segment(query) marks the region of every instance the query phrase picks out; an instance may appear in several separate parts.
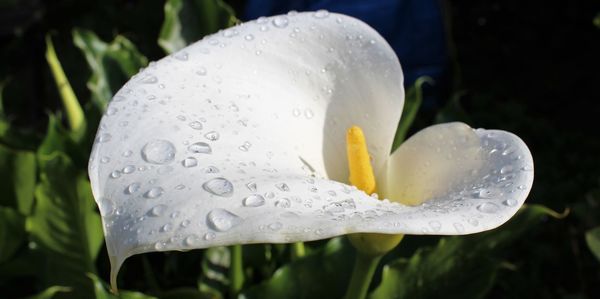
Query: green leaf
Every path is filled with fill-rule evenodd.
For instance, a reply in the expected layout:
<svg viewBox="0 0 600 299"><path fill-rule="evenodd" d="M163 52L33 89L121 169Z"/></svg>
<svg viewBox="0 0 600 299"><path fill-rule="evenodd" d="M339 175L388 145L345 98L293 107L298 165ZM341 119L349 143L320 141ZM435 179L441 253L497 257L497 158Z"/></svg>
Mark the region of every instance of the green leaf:
<svg viewBox="0 0 600 299"><path fill-rule="evenodd" d="M587 231L585 235L585 238L588 246L590 250L595 256L598 260L599 262L600 260L600 226L595 228Z"/></svg>
<svg viewBox="0 0 600 299"><path fill-rule="evenodd" d="M85 132L86 126L86 122L83 110L71 86L58 58L53 45L51 37L47 34L46 39L46 47L47 45L46 58L47 62L50 68L58 90L60 95L71 130L79 137L82 137Z"/></svg>
<svg viewBox="0 0 600 299"><path fill-rule="evenodd" d="M55 297L58 293L65 292L70 292L71 290L70 288L61 286L52 286L43 291L42 292L32 296L25 298L28 299L50 299Z"/></svg>
<svg viewBox="0 0 600 299"><path fill-rule="evenodd" d="M349 279L353 264L355 252L352 246L348 244L345 238L334 238L327 243L323 248L282 267L276 271L272 278L260 284L249 289L241 294L246 298L341 298L344 294Z"/></svg>
<svg viewBox="0 0 600 299"><path fill-rule="evenodd" d="M420 248L410 259L403 258L393 261L384 267L381 282L371 295L371 299L391 298L484 298L494 283L497 272L503 261L503 254L512 242L518 241L526 232L547 216L557 217L556 213L543 206L537 205L529 205L523 207L509 222L494 230L472 235L442 238L435 247Z"/></svg>
<svg viewBox="0 0 600 299"><path fill-rule="evenodd" d="M85 277L85 273L96 273L94 263L103 241L102 229L100 217L95 211L95 205L86 173L75 168L70 158L64 153L55 151L49 154L39 153L38 159L40 167L40 181L35 190L36 203L32 216L27 218L27 229L33 242L47 255L46 263L40 266L41 278L45 286L60 285L73 287L73 292L69 294L76 298L88 297L92 289L91 282Z"/></svg>
<svg viewBox="0 0 600 299"><path fill-rule="evenodd" d="M202 274L198 281L198 286L201 291L206 294L211 294L211 298L223 298L223 294L227 292L229 284L229 272L231 259L230 250L226 247L215 247L205 249L201 264Z"/></svg>
<svg viewBox="0 0 600 299"><path fill-rule="evenodd" d="M156 297L147 295L139 292L129 291L119 291L118 297L108 291L107 284L95 275L96 274L88 273L85 275L90 279L93 284L93 292L96 299L119 299L117 298L126 299L159 299Z"/></svg>
<svg viewBox="0 0 600 299"><path fill-rule="evenodd" d="M82 51L91 70L92 74L87 84L92 94L92 101L103 111L115 93L128 79L139 71L139 69L147 65L147 59L139 52L134 44L124 37L119 35L110 43L104 42L95 34L91 31L80 29L73 29L73 39L76 46Z"/></svg>
<svg viewBox="0 0 600 299"><path fill-rule="evenodd" d="M416 117L418 111L422 103L423 97L422 93L423 85L424 83L432 84L434 80L426 76L422 76L417 79L412 87L407 90L405 100L404 106L401 117L395 136L392 147L392 152L405 140L409 130L413 123Z"/></svg>
<svg viewBox="0 0 600 299"><path fill-rule="evenodd" d="M0 205L4 206L15 207L21 214L26 215L30 214L33 203L34 196L33 192L36 181L36 162L35 153L28 151L13 150L0 144Z"/></svg>
<svg viewBox="0 0 600 299"><path fill-rule="evenodd" d="M25 236L25 217L19 214L16 210L6 207L0 207L0 264L11 258L23 243Z"/></svg>
<svg viewBox="0 0 600 299"><path fill-rule="evenodd" d="M215 32L221 29L234 25L237 21L234 15L233 9L222 1L218 0L167 0L164 7L165 18L160 33L158 41L159 45L169 54L183 48L189 44L198 40L204 36Z"/></svg>

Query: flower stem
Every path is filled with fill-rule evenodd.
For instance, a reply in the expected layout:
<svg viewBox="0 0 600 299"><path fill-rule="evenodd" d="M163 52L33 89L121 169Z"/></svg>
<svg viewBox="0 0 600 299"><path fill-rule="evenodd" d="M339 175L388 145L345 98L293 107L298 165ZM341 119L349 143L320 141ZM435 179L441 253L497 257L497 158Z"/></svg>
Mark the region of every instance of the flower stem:
<svg viewBox="0 0 600 299"><path fill-rule="evenodd" d="M366 255L357 251L356 259L351 279L346 292L345 299L364 299L367 293L374 273L383 255Z"/></svg>
<svg viewBox="0 0 600 299"><path fill-rule="evenodd" d="M295 260L304 256L305 254L305 250L304 243L302 242L298 242L291 244L291 259L294 260Z"/></svg>
<svg viewBox="0 0 600 299"><path fill-rule="evenodd" d="M230 298L236 298L242 288L244 282L244 278L242 254L242 245L235 245L230 248L231 261L229 270L230 286Z"/></svg>

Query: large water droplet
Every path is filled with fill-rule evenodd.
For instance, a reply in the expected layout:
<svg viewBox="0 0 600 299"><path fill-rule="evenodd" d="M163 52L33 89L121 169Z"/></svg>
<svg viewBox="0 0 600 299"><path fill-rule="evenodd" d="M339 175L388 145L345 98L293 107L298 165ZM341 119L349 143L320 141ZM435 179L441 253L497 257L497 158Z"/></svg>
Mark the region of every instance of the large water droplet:
<svg viewBox="0 0 600 299"><path fill-rule="evenodd" d="M188 147L188 150L193 153L197 153L210 154L212 153L212 149L211 149L210 145L204 142L196 142Z"/></svg>
<svg viewBox="0 0 600 299"><path fill-rule="evenodd" d="M148 191L144 194L144 197L152 199L155 198L159 197L164 193L164 189L161 187L154 187Z"/></svg>
<svg viewBox="0 0 600 299"><path fill-rule="evenodd" d="M182 161L182 165L187 168L194 167L196 167L198 163L196 158L192 157L188 157Z"/></svg>
<svg viewBox="0 0 600 299"><path fill-rule="evenodd" d="M257 191L257 184L253 182L249 182L251 183L247 183L246 186L250 191L255 192Z"/></svg>
<svg viewBox="0 0 600 299"><path fill-rule="evenodd" d="M518 203L518 201L514 199L507 199L502 202L502 203L507 206L512 207L517 205Z"/></svg>
<svg viewBox="0 0 600 299"><path fill-rule="evenodd" d="M207 222L208 226L217 231L224 232L241 223L242 219L238 216L224 209L214 209L208 213L207 218Z"/></svg>
<svg viewBox="0 0 600 299"><path fill-rule="evenodd" d="M244 198L243 203L244 206L249 207L257 207L261 206L265 204L265 200L264 197L258 194L254 194Z"/></svg>
<svg viewBox="0 0 600 299"><path fill-rule="evenodd" d="M184 245L187 246L193 246L197 243L198 239L198 237L194 235L190 235L184 239Z"/></svg>
<svg viewBox="0 0 600 299"><path fill-rule="evenodd" d="M111 172L110 177L111 178L115 179L120 177L121 176L121 172L118 170L114 170L116 171Z"/></svg>
<svg viewBox="0 0 600 299"><path fill-rule="evenodd" d="M274 18L272 22L275 27L280 28L286 28L289 22L288 18L284 16L278 16Z"/></svg>
<svg viewBox="0 0 600 299"><path fill-rule="evenodd" d="M215 178L206 182L202 185L204 190L212 194L219 196L226 197L230 197L233 193L233 187L232 183L228 180L224 178Z"/></svg>
<svg viewBox="0 0 600 299"><path fill-rule="evenodd" d="M275 185L278 189L282 191L289 192L290 190L289 186L285 183L279 183Z"/></svg>
<svg viewBox="0 0 600 299"><path fill-rule="evenodd" d="M158 217L162 216L164 213L168 208L167 206L163 204L159 204L159 205L154 206L148 213L149 216Z"/></svg>
<svg viewBox="0 0 600 299"><path fill-rule="evenodd" d="M174 146L171 142L164 140L154 140L147 143L143 148L141 152L142 158L147 162L160 165L168 163L172 161L175 157L175 153L176 151Z"/></svg>
<svg viewBox="0 0 600 299"><path fill-rule="evenodd" d="M484 213L495 213L497 212L499 208L496 204L487 202L489 203L483 203L477 206L477 210Z"/></svg>

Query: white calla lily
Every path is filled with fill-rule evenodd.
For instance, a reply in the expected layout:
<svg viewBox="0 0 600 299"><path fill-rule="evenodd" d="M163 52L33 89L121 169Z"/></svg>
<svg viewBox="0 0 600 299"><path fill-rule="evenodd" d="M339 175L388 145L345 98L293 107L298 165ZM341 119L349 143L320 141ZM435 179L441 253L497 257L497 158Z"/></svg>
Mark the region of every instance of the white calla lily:
<svg viewBox="0 0 600 299"><path fill-rule="evenodd" d="M402 69L394 52L382 37L366 24L350 17L321 11L263 18L219 32L149 66L131 79L115 96L102 120L89 165L89 173L94 195L102 215L107 246L113 269L112 282L123 261L131 255L150 251L183 250L233 244L306 241L359 232L450 235L475 233L497 227L514 215L526 198L533 182L533 162L528 148L517 136L504 131L473 129L462 123L441 124L427 128L409 139L390 156L389 153L404 101ZM346 129L358 125L366 136L381 197L390 200L379 200L348 185L348 171L345 140Z"/></svg>

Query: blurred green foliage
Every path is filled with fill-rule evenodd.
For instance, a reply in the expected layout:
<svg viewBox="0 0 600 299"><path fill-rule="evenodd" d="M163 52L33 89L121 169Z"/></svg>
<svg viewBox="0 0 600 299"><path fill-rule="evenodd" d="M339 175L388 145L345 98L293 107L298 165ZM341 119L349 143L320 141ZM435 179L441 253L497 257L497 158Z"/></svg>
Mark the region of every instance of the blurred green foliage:
<svg viewBox="0 0 600 299"><path fill-rule="evenodd" d="M515 0L506 2L482 1L474 6L452 1L447 7L455 64L460 66L460 77L446 104L433 118L435 122L462 120L474 125L510 130L523 137L532 150L536 165L536 180L529 202L509 223L493 231L464 237L407 237L398 248L384 257L371 286L370 298L436 298L440 297L477 298L490 297L595 298L600 296L600 208L600 144L594 124L598 105L588 108L586 100L600 98L598 90L589 89L600 79L595 65L600 48L597 7L572 2L560 5L543 2L528 5ZM61 0L51 3L30 0L0 1L1 15L11 17L1 24L2 41L0 71L0 298L118 298L107 289L108 263L100 219L87 178L87 161L99 119L112 95L133 75L151 61L237 22L232 8L220 0L94 1ZM292 258L290 245L264 244L243 246L245 282L241 295L246 298L339 298L345 293L355 253L344 237L308 243L306 257ZM120 298L228 298L230 250L219 247L182 253L152 253L131 257L119 275ZM67 128L61 102L66 96L55 88L56 71L44 59L48 33L56 46L56 59L72 88L72 97L82 105L87 125L82 133ZM395 143L396 146L414 130L430 124L417 114L422 100L422 79L407 92L406 106ZM562 220L555 220L557 215L540 204L559 210L570 208L573 213ZM581 44L592 39L592 44L573 50L568 44ZM541 14L538 5L554 15ZM538 46L549 42L547 49Z"/></svg>

